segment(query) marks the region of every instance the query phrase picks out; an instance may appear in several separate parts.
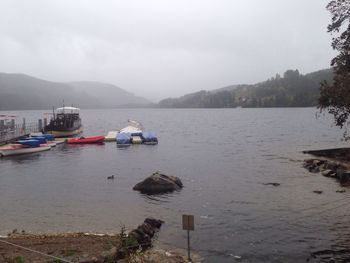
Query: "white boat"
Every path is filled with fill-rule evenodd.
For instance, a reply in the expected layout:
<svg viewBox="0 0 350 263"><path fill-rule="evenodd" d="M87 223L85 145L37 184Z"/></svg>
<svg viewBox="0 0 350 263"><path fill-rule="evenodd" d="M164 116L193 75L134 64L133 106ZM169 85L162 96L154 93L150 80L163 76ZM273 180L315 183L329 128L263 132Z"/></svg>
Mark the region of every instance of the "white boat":
<svg viewBox="0 0 350 263"><path fill-rule="evenodd" d="M107 135L105 137L105 141L107 142L116 141L116 137L118 133L118 131L109 131Z"/></svg>
<svg viewBox="0 0 350 263"><path fill-rule="evenodd" d="M48 142L44 144L40 144L40 146L43 146L56 147L57 143L53 141L46 141Z"/></svg>
<svg viewBox="0 0 350 263"><path fill-rule="evenodd" d="M82 131L82 125L80 115L80 110L79 108L63 106L63 107L55 109L57 113L53 112L53 117L50 121L49 124L44 127L44 132L50 134L54 135L56 137L69 137L80 134Z"/></svg>
<svg viewBox="0 0 350 263"><path fill-rule="evenodd" d="M57 145L65 143L65 140L54 139L56 140L52 141Z"/></svg>
<svg viewBox="0 0 350 263"><path fill-rule="evenodd" d="M30 147L26 147L21 144L10 144L0 147L0 157L7 156L19 155L33 153L41 152L44 151L49 150L52 148L50 146Z"/></svg>
<svg viewBox="0 0 350 263"><path fill-rule="evenodd" d="M142 133L144 129L141 123L138 122L133 120L128 120L128 126L127 126L119 131L119 133L123 133L130 134L132 136L138 136L142 135Z"/></svg>

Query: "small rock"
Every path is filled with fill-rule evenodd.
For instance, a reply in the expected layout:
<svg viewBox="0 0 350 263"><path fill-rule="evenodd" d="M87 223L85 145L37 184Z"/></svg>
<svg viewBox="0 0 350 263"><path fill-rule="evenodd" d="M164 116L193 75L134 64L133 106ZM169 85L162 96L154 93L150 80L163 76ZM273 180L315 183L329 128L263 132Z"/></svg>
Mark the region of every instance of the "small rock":
<svg viewBox="0 0 350 263"><path fill-rule="evenodd" d="M160 229L161 225L165 222L164 221L152 218L146 218L144 221L144 222L149 224L150 225L154 228L156 228Z"/></svg>
<svg viewBox="0 0 350 263"><path fill-rule="evenodd" d="M92 257L91 260L93 262L98 262L98 258L96 257Z"/></svg>
<svg viewBox="0 0 350 263"><path fill-rule="evenodd" d="M105 251L101 252L101 256L104 258L107 258L112 260L112 259L116 257L117 252L117 248L116 247L112 247L109 251Z"/></svg>
<svg viewBox="0 0 350 263"><path fill-rule="evenodd" d="M313 163L314 159L308 159L304 160L305 165L306 164L310 164Z"/></svg>
<svg viewBox="0 0 350 263"><path fill-rule="evenodd" d="M326 161L315 159L313 162L314 165L319 166L325 162Z"/></svg>
<svg viewBox="0 0 350 263"><path fill-rule="evenodd" d="M324 192L320 190L314 190L313 192L318 194L322 194Z"/></svg>
<svg viewBox="0 0 350 263"><path fill-rule="evenodd" d="M137 240L138 244L142 246L143 247L147 247L151 246L151 237L138 228L133 230L129 233L129 237L133 238L133 239ZM130 249L135 249L139 246L135 247L130 247Z"/></svg>
<svg viewBox="0 0 350 263"><path fill-rule="evenodd" d="M121 258L122 259L123 259L127 256L128 252L127 248L123 248L123 247L119 249L116 254L116 258L118 261L116 262L119 262Z"/></svg>
<svg viewBox="0 0 350 263"><path fill-rule="evenodd" d="M337 176L340 181L341 184L344 185L349 183L350 179L350 171L341 171L340 173L339 171L339 175L337 171ZM340 170L339 168L338 170Z"/></svg>
<svg viewBox="0 0 350 263"><path fill-rule="evenodd" d="M329 169L325 170L322 172L323 177L324 176L327 177L331 177L331 174L335 174L334 171L333 171Z"/></svg>
<svg viewBox="0 0 350 263"><path fill-rule="evenodd" d="M329 161L328 163L327 161L327 169L329 169L335 171L340 168L340 165L334 162Z"/></svg>
<svg viewBox="0 0 350 263"><path fill-rule="evenodd" d="M309 160L304 160L303 165L303 167L307 169L311 166L313 166L313 160L311 159L307 159Z"/></svg>
<svg viewBox="0 0 350 263"><path fill-rule="evenodd" d="M309 170L309 172L314 173L319 173L320 172L320 168L317 166L313 166L315 167L310 167Z"/></svg>
<svg viewBox="0 0 350 263"><path fill-rule="evenodd" d="M272 182L270 183L263 183L263 185L271 185L276 187L281 185L279 184L281 183Z"/></svg>
<svg viewBox="0 0 350 263"><path fill-rule="evenodd" d="M335 192L339 193L343 193L347 191L343 189L342 190L338 190Z"/></svg>
<svg viewBox="0 0 350 263"><path fill-rule="evenodd" d="M155 231L153 227L149 224L144 222L143 224L138 227L138 229L144 233L145 233L151 237L151 239L154 235Z"/></svg>

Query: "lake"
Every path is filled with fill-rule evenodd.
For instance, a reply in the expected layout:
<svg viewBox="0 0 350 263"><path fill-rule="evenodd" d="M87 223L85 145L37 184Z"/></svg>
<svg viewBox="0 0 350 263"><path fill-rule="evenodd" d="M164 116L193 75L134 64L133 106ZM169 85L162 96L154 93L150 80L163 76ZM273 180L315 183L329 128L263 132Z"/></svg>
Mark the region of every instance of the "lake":
<svg viewBox="0 0 350 263"><path fill-rule="evenodd" d="M328 115L315 118L316 108L276 108L272 109L132 109L82 110L81 114L84 127L84 136L105 135L109 131L124 127L129 119L139 120L150 131L157 132L159 142L158 146L135 145L125 149L117 148L115 142L98 145L62 145L39 154L0 159L0 234L5 235L15 229L36 233L48 233L70 231L80 231L106 233L117 233L123 224L129 229L134 228L147 217L152 216L165 221L156 241L157 246L186 248L186 232L182 230L181 214L193 214L195 218L195 231L191 233L192 250L204 257L207 262L305 262L313 252L328 250L339 252L334 255L320 252L311 262L331 262L332 256L339 261L350 256L350 252L345 250L350 240L350 225L347 214L350 191L341 194L335 191L341 189L338 182L318 174L311 174L302 167L302 160L309 157L301 151L331 147L340 147L346 144L341 141L342 131L332 125L332 118ZM182 191L160 196L148 196L132 190L133 186L156 171L180 177L184 184ZM0 112L0 114L12 113L31 121L43 117L43 111L24 111L20 112ZM270 182L281 183L278 187L263 184ZM106 178L113 174L117 177L113 182ZM322 190L323 194L314 194L313 190Z"/></svg>

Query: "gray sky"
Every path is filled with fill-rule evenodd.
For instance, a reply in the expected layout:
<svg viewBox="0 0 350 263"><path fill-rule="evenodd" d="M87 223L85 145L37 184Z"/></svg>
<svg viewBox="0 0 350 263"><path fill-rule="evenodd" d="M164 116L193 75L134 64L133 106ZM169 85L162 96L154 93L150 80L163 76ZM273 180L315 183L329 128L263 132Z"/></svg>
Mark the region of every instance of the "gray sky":
<svg viewBox="0 0 350 263"><path fill-rule="evenodd" d="M288 69L297 69L305 73L329 67L330 60L335 54L330 47L331 37L325 30L331 18L325 7L330 0L124 0L0 0L0 72L15 73L23 73L53 81L93 80L112 83L137 95L156 100L171 96L178 96L203 89L210 90L234 84L253 83L264 80Z"/></svg>

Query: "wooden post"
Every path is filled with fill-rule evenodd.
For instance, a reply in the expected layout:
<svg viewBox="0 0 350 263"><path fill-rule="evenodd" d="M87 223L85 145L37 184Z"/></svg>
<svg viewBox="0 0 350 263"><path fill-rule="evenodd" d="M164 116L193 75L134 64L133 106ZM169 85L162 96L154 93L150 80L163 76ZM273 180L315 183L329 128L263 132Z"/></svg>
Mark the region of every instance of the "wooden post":
<svg viewBox="0 0 350 263"><path fill-rule="evenodd" d="M188 243L187 241L188 249L188 261L191 262L190 251L190 230L187 230L187 239Z"/></svg>
<svg viewBox="0 0 350 263"><path fill-rule="evenodd" d="M4 131L5 129L5 121L4 120L0 120L0 131Z"/></svg>
<svg viewBox="0 0 350 263"><path fill-rule="evenodd" d="M191 262L192 262L190 255L190 231L193 231L194 229L194 216L192 215L182 215L183 230L187 230L187 237L188 255L188 261Z"/></svg>
<svg viewBox="0 0 350 263"><path fill-rule="evenodd" d="M23 119L22 128L22 132L20 133L25 134L26 128L26 122L24 117Z"/></svg>
<svg viewBox="0 0 350 263"><path fill-rule="evenodd" d="M38 122L38 131L42 131L43 127L42 119L39 119Z"/></svg>

